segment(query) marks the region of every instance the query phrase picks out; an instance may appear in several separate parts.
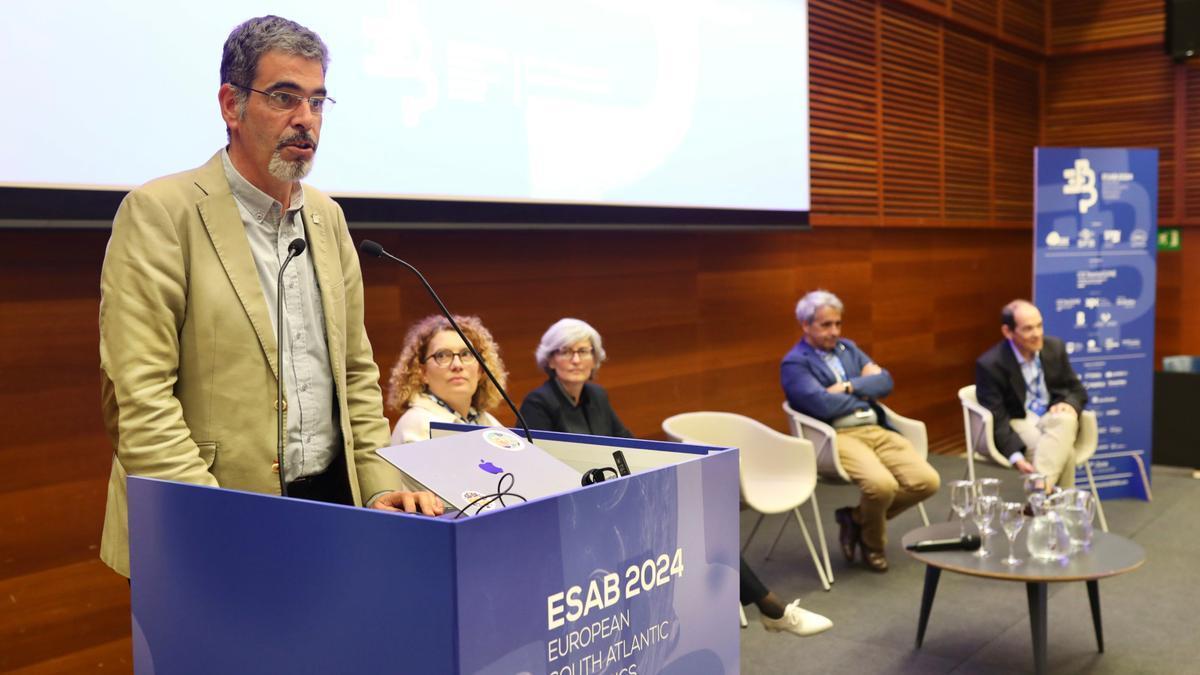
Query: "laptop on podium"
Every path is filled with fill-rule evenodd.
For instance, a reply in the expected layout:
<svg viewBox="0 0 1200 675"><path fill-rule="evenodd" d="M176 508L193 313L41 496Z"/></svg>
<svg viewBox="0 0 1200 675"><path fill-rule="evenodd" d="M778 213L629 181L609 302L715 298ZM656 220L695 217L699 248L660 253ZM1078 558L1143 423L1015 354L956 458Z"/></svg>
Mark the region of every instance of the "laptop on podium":
<svg viewBox="0 0 1200 675"><path fill-rule="evenodd" d="M470 513L488 500L479 498L504 492L503 505L522 503L515 495L531 500L564 492L581 487L581 473L509 430L501 428L487 428L474 431L454 434L430 440L387 447L377 451L383 458L458 510L466 510ZM494 500L484 510L502 507L501 500ZM481 501L468 509L475 500Z"/></svg>

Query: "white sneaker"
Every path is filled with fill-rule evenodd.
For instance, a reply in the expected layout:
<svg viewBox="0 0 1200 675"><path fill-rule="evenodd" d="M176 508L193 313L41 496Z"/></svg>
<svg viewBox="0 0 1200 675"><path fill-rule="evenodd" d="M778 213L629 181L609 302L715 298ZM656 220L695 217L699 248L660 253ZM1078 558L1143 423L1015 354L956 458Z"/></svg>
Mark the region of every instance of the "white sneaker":
<svg viewBox="0 0 1200 675"><path fill-rule="evenodd" d="M786 607L784 615L778 619L770 618L764 614L759 617L765 629L769 632L777 632L786 631L802 637L814 635L830 629L833 625L831 620L821 615L800 608L800 600L795 600Z"/></svg>

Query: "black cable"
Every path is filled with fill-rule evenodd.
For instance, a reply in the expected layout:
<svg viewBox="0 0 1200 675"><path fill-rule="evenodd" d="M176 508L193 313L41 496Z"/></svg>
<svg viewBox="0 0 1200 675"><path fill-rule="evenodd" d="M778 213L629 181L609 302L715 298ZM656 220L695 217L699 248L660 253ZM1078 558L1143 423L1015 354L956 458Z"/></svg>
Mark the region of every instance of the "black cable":
<svg viewBox="0 0 1200 675"><path fill-rule="evenodd" d="M528 503L528 499L521 495L511 492L511 488L515 485L515 478L511 473L507 472L501 475L497 483L497 492L480 496L465 505L453 518L457 520L472 507L479 504L473 515L477 515L493 503L499 501L502 507L507 506L504 500L504 496L514 497ZM510 480L507 487L503 486L506 478Z"/></svg>

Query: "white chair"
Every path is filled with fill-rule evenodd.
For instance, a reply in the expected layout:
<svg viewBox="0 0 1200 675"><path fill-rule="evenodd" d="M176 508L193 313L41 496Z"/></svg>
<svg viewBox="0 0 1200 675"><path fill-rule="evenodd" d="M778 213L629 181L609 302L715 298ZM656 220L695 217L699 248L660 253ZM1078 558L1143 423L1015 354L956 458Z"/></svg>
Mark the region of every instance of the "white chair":
<svg viewBox="0 0 1200 675"><path fill-rule="evenodd" d="M836 483L851 483L851 479L842 466L837 451L837 431L830 425L810 416L797 412L786 401L781 405L788 417L793 435L807 439L812 443L816 451L819 477L824 480ZM923 422L902 416L880 403L889 423L898 433L909 441L922 459L928 459L928 436L926 427ZM923 502L916 505L924 525L930 524Z"/></svg>
<svg viewBox="0 0 1200 675"><path fill-rule="evenodd" d="M991 411L978 403L975 384L959 388L958 397L962 405L967 458L967 475L970 480L975 480L974 460L977 456L1005 468L1011 468L1012 464L994 445L994 418ZM1098 443L1098 424L1095 411L1085 409L1080 416L1075 448L1077 462L1083 465L1087 477L1089 488L1094 497L1102 530L1108 532L1108 527L1089 461L1096 451ZM1149 496L1149 487L1143 467L1142 476Z"/></svg>
<svg viewBox="0 0 1200 675"><path fill-rule="evenodd" d="M663 421L662 429L672 440L727 447L738 448L740 465L739 478L742 501L761 514L741 550L746 550L766 515L791 513L799 524L823 588L828 592L832 579L828 572L829 558L817 499L814 490L817 478L815 454L811 443L776 431L751 418L731 413L706 411L677 414ZM798 507L807 501L811 503L825 565L821 562Z"/></svg>

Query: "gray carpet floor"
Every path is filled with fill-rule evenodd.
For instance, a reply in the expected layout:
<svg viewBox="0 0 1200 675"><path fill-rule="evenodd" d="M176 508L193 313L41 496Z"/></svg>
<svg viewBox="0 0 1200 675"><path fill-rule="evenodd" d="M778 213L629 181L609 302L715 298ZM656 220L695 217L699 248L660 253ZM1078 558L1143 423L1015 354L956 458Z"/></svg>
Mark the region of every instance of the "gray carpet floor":
<svg viewBox="0 0 1200 675"><path fill-rule="evenodd" d="M817 495L836 579L831 591L823 591L794 518L770 561L764 558L784 516L768 516L745 555L748 563L785 603L800 597L802 606L831 618L834 628L809 639L764 631L754 605L745 608L750 625L740 633L742 673L961 673L998 674L1033 672L1033 657L1025 584L975 578L949 572L942 573L923 647L914 647L925 566L907 556L899 545L904 532L923 525L915 508L889 522L889 573L875 574L856 563L848 566L838 548L834 509L858 502L854 486L818 484ZM1200 480L1193 479L1191 470L1155 466L1152 470L1153 501L1111 500L1103 502L1110 532L1136 540L1146 550L1147 562L1134 572L1099 581L1106 653L1098 654L1084 582L1050 584L1048 607L1048 665L1051 673L1200 673ZM1002 478L1004 497L1021 499L1021 485L1014 472L977 462L977 475ZM964 457L936 456L931 460L945 482L963 477ZM949 491L945 488L925 503L931 522L945 521L949 512ZM743 543L759 514L743 510L741 522ZM800 507L814 537L811 506Z"/></svg>

